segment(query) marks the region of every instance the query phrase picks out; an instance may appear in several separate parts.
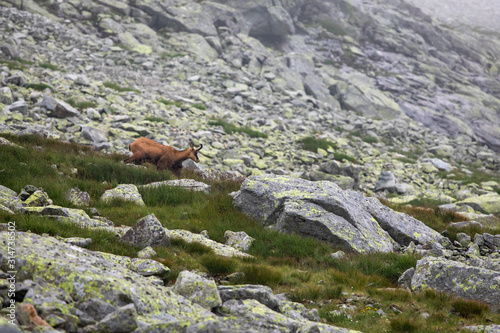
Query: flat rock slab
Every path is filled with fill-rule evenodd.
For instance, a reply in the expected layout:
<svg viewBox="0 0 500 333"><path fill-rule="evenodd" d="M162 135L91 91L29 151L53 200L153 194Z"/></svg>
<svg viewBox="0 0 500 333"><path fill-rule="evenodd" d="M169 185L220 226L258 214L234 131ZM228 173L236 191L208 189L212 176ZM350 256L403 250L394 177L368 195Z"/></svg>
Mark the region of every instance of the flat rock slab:
<svg viewBox="0 0 500 333"><path fill-rule="evenodd" d="M198 191L202 191L208 193L210 190L211 186L207 184L190 179L178 179L174 180L162 181L139 186L139 188L151 188L163 186L167 186L183 188L189 190Z"/></svg>
<svg viewBox="0 0 500 333"><path fill-rule="evenodd" d="M375 198L367 198L360 192L349 190L345 191L335 184L327 181L313 182L307 180L285 176L269 175L248 177L234 198L234 204L247 214L261 221L263 225L270 225L283 232L293 232L305 236L314 237L340 246L349 251L361 253L370 252L391 252L412 242L419 244L431 242L447 243L447 239L421 222L405 214L395 212L383 205Z"/></svg>
<svg viewBox="0 0 500 333"><path fill-rule="evenodd" d="M200 234L196 234L186 230L175 229L173 230L168 230L167 232L171 239L181 239L189 243L194 242L199 243L208 247L212 249L216 255L231 257L250 258L254 257L236 249L234 247L219 243L212 240L208 239L204 236Z"/></svg>

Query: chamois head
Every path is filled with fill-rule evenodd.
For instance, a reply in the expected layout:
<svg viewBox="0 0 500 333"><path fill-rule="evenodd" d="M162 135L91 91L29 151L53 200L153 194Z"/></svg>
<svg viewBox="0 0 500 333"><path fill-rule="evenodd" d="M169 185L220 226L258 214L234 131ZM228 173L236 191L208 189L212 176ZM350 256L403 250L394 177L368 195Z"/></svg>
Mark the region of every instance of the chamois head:
<svg viewBox="0 0 500 333"><path fill-rule="evenodd" d="M194 149L194 144L192 143L190 143L190 151L191 151L189 156L187 157L193 160L194 162L199 163L198 153L203 147L202 143L201 145L200 143L200 148L196 149L195 147Z"/></svg>

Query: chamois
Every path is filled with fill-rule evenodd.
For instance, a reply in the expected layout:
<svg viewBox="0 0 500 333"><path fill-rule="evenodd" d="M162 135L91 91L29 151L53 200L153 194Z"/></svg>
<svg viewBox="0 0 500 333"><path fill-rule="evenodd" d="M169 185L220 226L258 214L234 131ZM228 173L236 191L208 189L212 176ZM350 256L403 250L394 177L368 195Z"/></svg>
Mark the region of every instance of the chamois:
<svg viewBox="0 0 500 333"><path fill-rule="evenodd" d="M179 177L182 169L182 162L185 160L190 159L199 164L198 151L202 149L203 145L201 145L197 150L191 142L190 147L185 150L179 151L170 146L160 144L150 139L142 137L129 144L129 150L134 154L123 161L126 163L142 164L148 162L155 165L159 171L160 170L168 169L172 171L175 176Z"/></svg>

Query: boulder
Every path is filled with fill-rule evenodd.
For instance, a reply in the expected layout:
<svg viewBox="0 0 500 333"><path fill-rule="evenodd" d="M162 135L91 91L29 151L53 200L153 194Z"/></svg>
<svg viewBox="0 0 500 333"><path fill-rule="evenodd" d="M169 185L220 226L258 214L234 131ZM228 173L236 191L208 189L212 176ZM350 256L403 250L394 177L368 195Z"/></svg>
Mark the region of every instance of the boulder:
<svg viewBox="0 0 500 333"><path fill-rule="evenodd" d="M146 277L153 276L166 277L170 269L162 264L154 260L149 259L137 258L132 258L128 267L129 269L141 275Z"/></svg>
<svg viewBox="0 0 500 333"><path fill-rule="evenodd" d="M111 202L114 200L119 200L131 202L140 206L144 206L145 205L140 194L136 185L132 184L120 184L116 188L105 191L103 195L101 196L100 201L107 203Z"/></svg>
<svg viewBox="0 0 500 333"><path fill-rule="evenodd" d="M395 177L393 173L389 171L382 171L379 176L375 185L374 189L376 192L386 190L391 193L396 192L397 188L396 187L396 181Z"/></svg>
<svg viewBox="0 0 500 333"><path fill-rule="evenodd" d="M475 197L471 197L456 203L456 205L461 206L466 205L470 206L475 210L485 214L500 214L500 195L494 191L490 193L486 194Z"/></svg>
<svg viewBox="0 0 500 333"><path fill-rule="evenodd" d="M422 161L426 162L430 162L433 165L440 170L447 171L447 172L451 171L451 167L452 168L450 164L440 159L436 158L431 158L433 159L426 159Z"/></svg>
<svg viewBox="0 0 500 333"><path fill-rule="evenodd" d="M156 251L153 248L149 246L144 248L136 254L138 258L149 259L157 255Z"/></svg>
<svg viewBox="0 0 500 333"><path fill-rule="evenodd" d="M53 201L49 198L48 194L42 189L38 189L34 192L24 201L27 206L32 207L38 207L52 205Z"/></svg>
<svg viewBox="0 0 500 333"><path fill-rule="evenodd" d="M122 238L122 241L144 248L149 246L153 247L158 246L170 246L170 238L165 231L165 229L153 213L139 220L130 230L129 229L126 233Z"/></svg>
<svg viewBox="0 0 500 333"><path fill-rule="evenodd" d="M479 267L471 266L464 263L453 261L438 257L426 257L418 261L416 268L411 281L411 287L412 291L421 291L427 289L433 289L439 292L446 292L462 298L481 301L486 303L491 307L494 312L500 309L500 290L498 287L500 284L500 271L497 271Z"/></svg>
<svg viewBox="0 0 500 333"><path fill-rule="evenodd" d="M2 185L0 185L0 205L4 206L5 207L9 210L13 212L17 212L17 211L21 212L25 209L24 208L25 205L17 195L17 193L9 188L6 187Z"/></svg>
<svg viewBox="0 0 500 333"><path fill-rule="evenodd" d="M248 250L252 244L255 239L246 234L244 231L236 232L232 232L234 231L227 230L224 234L225 244L233 247L241 251L248 251Z"/></svg>
<svg viewBox="0 0 500 333"><path fill-rule="evenodd" d="M255 300L273 310L279 310L280 306L280 300L275 296L270 288L266 286L260 285L236 285L234 286L218 286L219 293L221 298L224 303L229 300L246 300L250 299Z"/></svg>
<svg viewBox="0 0 500 333"><path fill-rule="evenodd" d="M89 126L82 126L82 136L86 139L95 144L96 144L109 141L106 135L103 131L93 127Z"/></svg>
<svg viewBox="0 0 500 333"><path fill-rule="evenodd" d="M193 272L187 271L182 271L179 275L173 287L173 291L188 298L193 302L207 309L211 309L222 305L222 301L215 282L212 278L206 278Z"/></svg>
<svg viewBox="0 0 500 333"><path fill-rule="evenodd" d="M57 101L57 103L54 109L49 115L50 116L58 118L76 117L80 116L80 112L68 103L61 101Z"/></svg>
<svg viewBox="0 0 500 333"><path fill-rule="evenodd" d="M435 241L446 243L445 238L419 221L405 214L397 213L382 204L375 198L367 198L362 193L354 191L344 191L335 184L326 181L314 182L286 176L268 175L248 177L234 198L235 205L244 212L260 221L264 225L269 225L283 232L294 232L304 236L313 237L327 241L340 246L347 250L361 253L366 252L390 252L396 250L402 245L407 245L412 241L419 244Z"/></svg>
<svg viewBox="0 0 500 333"><path fill-rule="evenodd" d="M80 190L80 189L76 187L69 190L65 193L65 198L74 205L79 206L84 206L88 207L90 204L90 197L88 193Z"/></svg>

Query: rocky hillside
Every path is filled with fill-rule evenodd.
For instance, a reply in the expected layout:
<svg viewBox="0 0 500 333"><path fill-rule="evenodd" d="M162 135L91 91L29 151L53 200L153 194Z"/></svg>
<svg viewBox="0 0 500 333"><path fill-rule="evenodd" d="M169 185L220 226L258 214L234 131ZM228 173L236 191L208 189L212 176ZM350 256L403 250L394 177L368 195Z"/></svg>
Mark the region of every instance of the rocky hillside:
<svg viewBox="0 0 500 333"><path fill-rule="evenodd" d="M66 141L91 144L105 151L126 153L128 144L141 135L184 149L190 141L204 144L201 166L207 170L229 171L245 176L264 173L288 174L313 180L326 179L337 182L344 188L358 188L367 192L384 191L403 196L399 201L406 202L425 196L445 203L499 192L498 177L500 166L500 83L498 79L500 41L497 37L465 32L446 27L416 7L401 1L275 1L271 4L266 1L136 1L120 2L111 0L62 2L2 0L0 20L1 52L0 131L19 133L39 133ZM323 140L327 146L304 149L303 139ZM478 210L482 213L495 213L490 210Z"/></svg>
<svg viewBox="0 0 500 333"><path fill-rule="evenodd" d="M438 18L442 22L467 30L478 28L492 32L499 31L500 25L497 18L500 16L500 9L496 0L478 0L473 2L465 0L450 0L438 2L430 0L409 0L413 5L421 7L423 11Z"/></svg>

